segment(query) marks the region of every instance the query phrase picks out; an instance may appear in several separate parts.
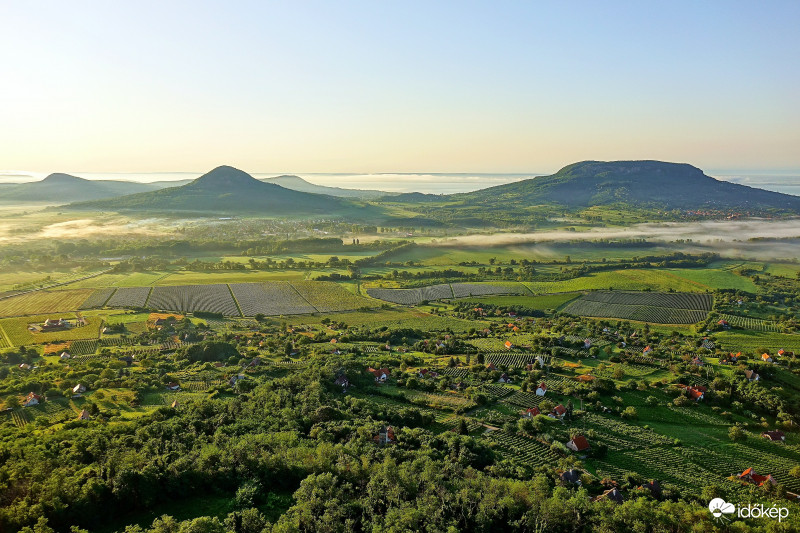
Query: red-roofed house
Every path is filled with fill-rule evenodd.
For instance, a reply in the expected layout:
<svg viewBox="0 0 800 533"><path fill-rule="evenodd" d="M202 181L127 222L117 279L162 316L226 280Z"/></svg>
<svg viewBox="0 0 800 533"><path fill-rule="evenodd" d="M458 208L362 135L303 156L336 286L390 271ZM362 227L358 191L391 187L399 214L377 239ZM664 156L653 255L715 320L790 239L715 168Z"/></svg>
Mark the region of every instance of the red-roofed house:
<svg viewBox="0 0 800 533"><path fill-rule="evenodd" d="M646 355L653 352L653 348L652 347L648 345L648 346L644 348L643 353L645 355Z"/></svg>
<svg viewBox="0 0 800 533"><path fill-rule="evenodd" d="M587 440L584 436L578 435L566 443L566 447L576 452L580 452L591 448Z"/></svg>
<svg viewBox="0 0 800 533"><path fill-rule="evenodd" d="M592 346L592 342L590 338L589 340L588 338L584 340L584 348L587 349L591 347Z"/></svg>
<svg viewBox="0 0 800 533"><path fill-rule="evenodd" d="M696 401L699 401L704 399L704 392L694 387L687 387L687 391L690 398Z"/></svg>
<svg viewBox="0 0 800 533"><path fill-rule="evenodd" d="M91 416L90 418L89 412L85 409L83 409L80 414L78 418L80 420L90 420Z"/></svg>
<svg viewBox="0 0 800 533"><path fill-rule="evenodd" d="M745 376L748 380L749 381L757 381L761 378L760 377L754 370L749 369L744 371Z"/></svg>
<svg viewBox="0 0 800 533"><path fill-rule="evenodd" d="M372 373L374 377L376 382L380 382L382 383L386 381L390 375L390 372L388 368L375 369L371 367L368 367L368 372Z"/></svg>
<svg viewBox="0 0 800 533"><path fill-rule="evenodd" d="M752 467L742 472L738 477L742 481L760 486L764 485L766 483L777 485L776 480L770 475L765 476L757 474Z"/></svg>
<svg viewBox="0 0 800 533"><path fill-rule="evenodd" d="M497 370L497 367L493 364L495 363L490 363L485 367L489 370L493 370L491 371Z"/></svg>
<svg viewBox="0 0 800 533"><path fill-rule="evenodd" d="M533 408L529 408L524 412L523 416L526 418L533 418L541 414L540 410L536 407L531 407Z"/></svg>
<svg viewBox="0 0 800 533"><path fill-rule="evenodd" d="M547 386L544 382L540 383L540 384L536 390L536 395L539 396L544 396L547 390Z"/></svg>
<svg viewBox="0 0 800 533"><path fill-rule="evenodd" d="M380 445L390 444L395 442L395 435L392 426L384 426L379 432L373 439Z"/></svg>
<svg viewBox="0 0 800 533"><path fill-rule="evenodd" d="M26 407L38 405L42 399L40 395L30 392L26 397L22 407Z"/></svg>
<svg viewBox="0 0 800 533"><path fill-rule="evenodd" d="M504 344L504 346L508 349L512 349L513 347L513 343L509 342L511 341L506 341Z"/></svg>
<svg viewBox="0 0 800 533"><path fill-rule="evenodd" d="M765 362L773 362L773 359L767 353L763 353L761 357L761 359Z"/></svg>
<svg viewBox="0 0 800 533"><path fill-rule="evenodd" d="M555 417L561 418L567 413L566 409L563 405L559 404L553 410L553 414L557 416Z"/></svg>

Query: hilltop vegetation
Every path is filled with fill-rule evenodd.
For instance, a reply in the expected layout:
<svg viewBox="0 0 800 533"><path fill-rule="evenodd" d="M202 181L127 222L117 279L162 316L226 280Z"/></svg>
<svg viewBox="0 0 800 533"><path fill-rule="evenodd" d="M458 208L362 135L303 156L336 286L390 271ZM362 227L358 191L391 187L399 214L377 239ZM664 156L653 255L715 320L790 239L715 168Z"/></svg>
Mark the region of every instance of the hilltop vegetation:
<svg viewBox="0 0 800 533"><path fill-rule="evenodd" d="M172 212L188 212L196 214L225 215L257 214L264 217L279 216L299 217L315 215L337 216L348 214L357 219L363 219L376 214L375 210L336 197L293 190L271 183L259 181L243 171L227 166L220 166L186 185L121 197L116 199L88 202L80 202L69 205L68 209L81 210Z"/></svg>

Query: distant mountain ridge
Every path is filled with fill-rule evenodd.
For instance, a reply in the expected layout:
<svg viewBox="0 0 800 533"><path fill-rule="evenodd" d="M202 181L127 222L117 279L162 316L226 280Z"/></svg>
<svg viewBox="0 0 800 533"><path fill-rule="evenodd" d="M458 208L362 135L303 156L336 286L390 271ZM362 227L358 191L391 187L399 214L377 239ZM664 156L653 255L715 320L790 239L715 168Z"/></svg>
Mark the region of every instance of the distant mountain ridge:
<svg viewBox="0 0 800 533"><path fill-rule="evenodd" d="M375 214L374 209L356 204L349 200L332 196L292 190L273 183L266 183L245 172L230 166L220 166L183 186L172 187L105 200L74 203L64 207L68 209L118 211L185 212L215 214L242 214L268 216L278 215L285 216L336 216L346 212L358 218L359 213L365 215Z"/></svg>
<svg viewBox="0 0 800 533"><path fill-rule="evenodd" d="M63 173L54 173L39 181L17 184L7 184L2 187L1 202L18 202L22 201L56 203L61 204L77 201L107 199L135 193L150 191L157 189L157 185L125 181L105 180L90 180Z"/></svg>
<svg viewBox="0 0 800 533"><path fill-rule="evenodd" d="M294 175L282 175L273 177L260 179L266 183L272 183L290 189L298 191L328 195L346 198L375 199L386 196L392 195L392 193L376 190L371 190L351 189L313 184L298 176Z"/></svg>
<svg viewBox="0 0 800 533"><path fill-rule="evenodd" d="M688 164L645 160L641 161L583 161L566 166L553 175L538 177L471 192L451 195L450 199L469 204L530 206L552 204L576 208L617 204L641 207L655 207L669 209L721 209L728 210L773 209L800 212L800 197L755 188L718 180L706 175L698 168Z"/></svg>

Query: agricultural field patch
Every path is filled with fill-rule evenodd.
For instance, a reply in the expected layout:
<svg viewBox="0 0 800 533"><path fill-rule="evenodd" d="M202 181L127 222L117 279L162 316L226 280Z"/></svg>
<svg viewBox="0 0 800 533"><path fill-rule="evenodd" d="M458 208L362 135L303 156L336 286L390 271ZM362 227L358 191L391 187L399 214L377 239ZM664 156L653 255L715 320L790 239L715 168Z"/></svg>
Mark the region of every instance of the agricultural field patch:
<svg viewBox="0 0 800 533"><path fill-rule="evenodd" d="M711 308L713 301L710 294L666 293L648 293L614 292L593 292L585 295L564 307L564 312L578 316L624 319L665 324L691 324L704 320Z"/></svg>
<svg viewBox="0 0 800 533"><path fill-rule="evenodd" d="M86 300L80 305L79 309L83 310L86 309L102 308L114 293L116 289L114 288L105 288L103 289L98 289L92 292Z"/></svg>
<svg viewBox="0 0 800 533"><path fill-rule="evenodd" d="M523 282L534 294L548 293L571 292L589 290L640 290L666 291L670 289L683 292L705 292L709 287L697 282L681 277L674 271L668 271L653 269L622 269L624 270L604 271L590 274L586 276L560 281L545 281Z"/></svg>
<svg viewBox="0 0 800 533"><path fill-rule="evenodd" d="M370 307L375 306L375 302L365 298L358 296L347 290L339 284L333 282L313 281L293 281L291 284L301 297L314 307L317 311L322 312L343 311L357 309L361 307Z"/></svg>
<svg viewBox="0 0 800 533"><path fill-rule="evenodd" d="M240 316L239 310L227 284L211 284L205 285L157 286L153 288L146 305L152 309L185 313L198 311L220 313L226 316Z"/></svg>
<svg viewBox="0 0 800 533"><path fill-rule="evenodd" d="M85 316L85 325L68 329L48 332L33 332L29 330L29 326L42 323L47 319L55 319L62 318L73 320L77 318L73 313L66 315L43 315L0 319L0 326L5 333L9 342L15 346L50 343L86 339L95 339L99 337L102 320L99 316Z"/></svg>
<svg viewBox="0 0 800 533"><path fill-rule="evenodd" d="M271 282L267 283L239 283L229 285L239 305L244 316L253 316L257 314L272 315L288 315L313 313L317 310L305 299L299 293L289 282Z"/></svg>
<svg viewBox="0 0 800 533"><path fill-rule="evenodd" d="M451 285L454 298L462 298L476 296L480 296L504 294L530 294L524 285L517 283L452 283Z"/></svg>
<svg viewBox="0 0 800 533"><path fill-rule="evenodd" d="M145 307L151 290L150 287L124 287L116 290L106 303L107 307L114 307L131 308L129 307L141 308Z"/></svg>
<svg viewBox="0 0 800 533"><path fill-rule="evenodd" d="M525 307L531 309L543 310L552 309L556 310L565 304L579 297L582 293L576 292L574 293L546 294L531 296L497 296L483 297L474 299L475 302L499 306L520 307Z"/></svg>
<svg viewBox="0 0 800 533"><path fill-rule="evenodd" d="M46 290L27 293L0 300L0 316L7 317L27 315L35 315L45 313L57 313L78 310L93 291L89 289L77 289L75 290Z"/></svg>

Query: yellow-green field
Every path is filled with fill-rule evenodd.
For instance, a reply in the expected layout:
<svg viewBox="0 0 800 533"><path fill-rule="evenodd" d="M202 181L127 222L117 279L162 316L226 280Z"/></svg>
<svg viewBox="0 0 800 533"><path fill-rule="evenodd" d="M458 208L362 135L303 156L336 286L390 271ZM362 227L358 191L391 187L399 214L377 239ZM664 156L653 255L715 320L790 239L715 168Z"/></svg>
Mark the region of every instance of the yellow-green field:
<svg viewBox="0 0 800 533"><path fill-rule="evenodd" d="M42 333L29 332L28 328L30 324L38 324L43 322L48 318L52 319L61 318L74 319L77 315L73 313L55 315L53 314L0 319L0 333L4 334L8 343L15 346L38 344L70 340L93 339L98 338L103 321L100 316L86 316L87 325L67 330Z"/></svg>
<svg viewBox="0 0 800 533"><path fill-rule="evenodd" d="M91 289L76 289L70 290L38 291L0 300L0 317L5 317L74 311L78 309L91 293Z"/></svg>

